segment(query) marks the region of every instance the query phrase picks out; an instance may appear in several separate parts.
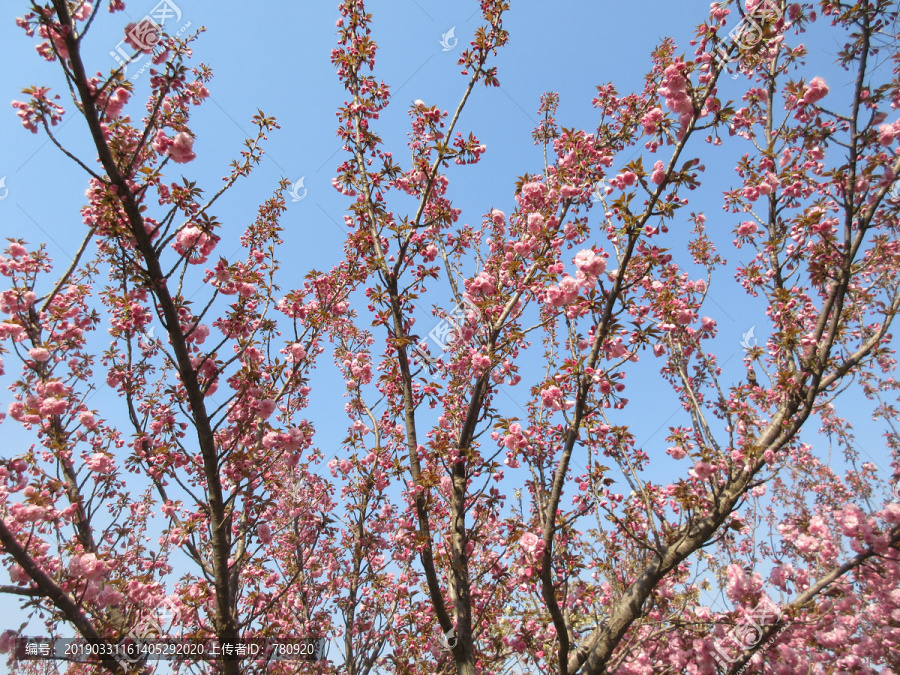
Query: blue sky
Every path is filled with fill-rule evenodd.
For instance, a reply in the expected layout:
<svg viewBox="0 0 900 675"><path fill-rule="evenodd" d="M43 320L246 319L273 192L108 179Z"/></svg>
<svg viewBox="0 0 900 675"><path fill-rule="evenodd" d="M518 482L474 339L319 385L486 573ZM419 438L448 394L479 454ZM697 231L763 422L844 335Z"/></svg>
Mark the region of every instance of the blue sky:
<svg viewBox="0 0 900 675"><path fill-rule="evenodd" d="M303 182L305 197L289 204L282 224L285 229L283 288L299 284L309 268L325 269L339 261L346 231L342 219L348 201L330 186L335 167L342 161L334 111L346 98L329 59L336 42L337 1L248 3L176 0L182 19L166 25L167 30L207 28L195 45L194 63L209 63L215 72L208 101L191 117L198 160L169 168L213 191L252 130L250 119L257 109L276 117L282 129L271 133L264 162L221 201L216 212L223 225L223 255L237 249L236 237L283 177ZM476 90L459 126L464 135L473 130L489 149L479 165L450 168L450 195L465 222L476 222L492 207L513 211L513 184L518 175L542 171L542 153L531 141L540 95L549 90L560 91L559 125L595 128L598 118L590 103L597 85L613 80L620 93L641 90L651 51L665 35L675 38L680 53L688 53L695 26L703 21L709 4L682 0L621 2L566 0L552 4L529 0L514 3L504 22L512 37L496 59L501 88ZM390 85L395 98L376 127L403 166L407 166L408 106L415 98L453 110L466 84L456 60L478 25L478 2L394 0L369 2L374 38L379 45L375 74ZM86 175L40 135L24 131L12 107L0 108L0 178L5 176L8 193L0 203L0 236L47 242L49 252L60 265L69 260L84 232L78 211L84 200ZM39 83L66 95L58 65L45 62L33 51L36 42L13 24L28 3L4 2L0 14L0 101L21 98L21 88ZM705 313L719 321L718 344L724 382L742 379L740 336L753 325L761 344L766 336L765 306L749 300L726 272L714 287ZM633 424L638 445L644 444L672 470L665 454L665 427L687 422L674 398L654 375L659 366L651 360L628 379L630 404L620 419ZM691 194L690 211L706 211L712 237L732 265L751 256L731 249L731 231L740 216L723 213L719 195L735 181L733 157L749 148L726 144L705 172L703 189ZM107 71L115 65L111 56L128 21L139 21L157 3L129 0L125 14L102 12L89 34L85 55L89 71ZM343 407L342 389L327 360L323 359L307 417L318 421L317 445L338 449L344 434L339 424L324 424ZM867 453L887 474L888 460L876 432L866 433L867 408L853 402L848 409ZM836 69L813 38L806 79L823 74L835 93L851 78ZM61 141L83 157L92 157L84 123L69 111L57 133ZM138 117L149 85L144 74L126 111ZM8 419L0 429L5 445L30 442ZM424 305L419 316L425 335L435 322ZM723 97L744 83L725 78ZM508 394L523 403L528 391L522 385ZM710 148L697 140L692 149L703 158ZM100 391L96 404L113 404L115 399ZM622 166L635 155L631 149L615 163ZM0 392L0 408L6 409L10 394ZM647 167L657 158L642 150ZM13 374L18 369L10 358L5 369Z"/></svg>

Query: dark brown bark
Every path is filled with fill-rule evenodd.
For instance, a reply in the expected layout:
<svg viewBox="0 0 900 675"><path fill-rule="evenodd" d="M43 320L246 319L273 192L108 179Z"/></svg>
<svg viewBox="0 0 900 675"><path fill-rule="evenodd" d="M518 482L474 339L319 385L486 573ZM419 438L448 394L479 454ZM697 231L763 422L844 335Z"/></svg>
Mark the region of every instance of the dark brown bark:
<svg viewBox="0 0 900 675"><path fill-rule="evenodd" d="M231 555L230 525L219 475L219 457L201 386L191 360L185 336L181 333L177 304L167 287L158 255L144 226L138 203L129 186L126 177L117 165L103 133L80 53L80 46L66 2L62 0L53 1L61 25L70 29L65 38L69 56L71 82L75 87L101 163L111 185L116 187L122 208L128 221L130 233L134 238L150 283L148 289L155 297L170 339L180 377L187 393L202 458L209 503L210 539L213 555L214 584L216 596L215 625L217 636L222 641L237 642L239 635L236 613L236 601L230 579L228 560ZM226 660L221 662L224 675L239 675L239 662Z"/></svg>

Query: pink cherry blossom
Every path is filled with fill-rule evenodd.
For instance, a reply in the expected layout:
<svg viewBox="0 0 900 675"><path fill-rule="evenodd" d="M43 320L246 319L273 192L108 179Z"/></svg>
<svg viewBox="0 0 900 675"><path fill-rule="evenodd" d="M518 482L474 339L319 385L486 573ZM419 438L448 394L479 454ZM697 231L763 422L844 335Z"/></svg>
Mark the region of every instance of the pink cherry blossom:
<svg viewBox="0 0 900 675"><path fill-rule="evenodd" d="M113 459L105 453L95 453L86 461L86 466L92 471L99 474L106 474L111 472L115 467Z"/></svg>
<svg viewBox="0 0 900 675"><path fill-rule="evenodd" d="M676 319L677 323L682 325L686 325L690 323L694 320L694 313L689 309L682 309L677 313Z"/></svg>
<svg viewBox="0 0 900 675"><path fill-rule="evenodd" d="M13 629L8 629L0 633L0 654L5 654L10 652L15 643L15 639L19 636Z"/></svg>
<svg viewBox="0 0 900 675"><path fill-rule="evenodd" d="M432 245L428 245L423 251L423 256L426 262L433 262L436 258L439 252L436 246Z"/></svg>
<svg viewBox="0 0 900 675"><path fill-rule="evenodd" d="M754 234L758 231L758 225L753 221L744 221L739 227L737 231L739 236L748 236Z"/></svg>
<svg viewBox="0 0 900 675"><path fill-rule="evenodd" d="M573 262L580 272L584 273L587 277L596 278L606 270L606 259L591 249L585 249L576 254Z"/></svg>
<svg viewBox="0 0 900 675"><path fill-rule="evenodd" d="M164 131L160 130L155 135L152 147L158 154L166 154L172 145L172 140L166 135Z"/></svg>
<svg viewBox="0 0 900 675"><path fill-rule="evenodd" d="M110 584L105 584L101 590L96 599L99 606L104 608L109 607L117 607L123 604L124 598L124 594Z"/></svg>
<svg viewBox="0 0 900 675"><path fill-rule="evenodd" d="M660 124L664 118L663 110L659 107L655 107L647 112L641 121L643 128L644 134L649 135L655 134L658 130Z"/></svg>
<svg viewBox="0 0 900 675"><path fill-rule="evenodd" d="M260 523L257 528L258 535L261 542L266 545L271 544L272 540L272 534L271 529L268 523Z"/></svg>
<svg viewBox="0 0 900 675"><path fill-rule="evenodd" d="M272 399L263 399L265 400L258 401L255 408L262 419L267 419L274 411L276 407L276 402Z"/></svg>
<svg viewBox="0 0 900 675"><path fill-rule="evenodd" d="M0 337L12 444L0 462L0 548L11 602L44 609L49 632L87 637L136 634L154 622L165 633L233 641L235 631L341 643L317 669L352 673L373 665L405 672L805 672L811 663L840 672L882 672L894 665L900 593L895 409L876 395L896 389L892 342L899 259L893 198L899 99L881 40L859 40L860 31L893 26L889 10L877 3L811 6L748 0L742 13L718 1L697 17L696 40L655 44L638 87L605 81L558 119L559 93L541 95L529 161L516 166L514 151L481 174L480 105L514 133L513 112L489 92L515 85L499 55L516 27L503 0L484 0L459 59L458 101L398 103L395 75L378 51L379 11L356 0L339 3L334 50L337 152L326 167L342 229L324 236L290 201L287 177L244 219L227 210L245 198L233 194L279 140L277 120L258 110L223 177L193 167L195 137L211 137L196 109L208 103L211 71L192 59L197 43L185 22L129 24L124 45L136 61L95 71L87 55L105 54L103 18L87 2L55 3L60 12L27 8L17 22L50 66L62 69L71 104L45 86L28 86L13 107L24 128L39 134L59 124L66 109L80 119L47 145L77 159L88 188L75 207L90 241L74 260L60 258L22 223L13 223L0 262ZM863 83L830 91L822 78L802 74L824 48ZM887 440L859 453L852 399L873 398L864 430ZM752 354L736 338L755 323L761 332ZM596 109L587 125L569 113L587 102ZM239 675L241 662L220 660L209 668ZM722 314L735 323L729 337L717 333ZM746 386L750 359L763 386ZM405 119L408 142L391 147ZM249 73L247 97L261 81Z"/></svg>
<svg viewBox="0 0 900 675"><path fill-rule="evenodd" d="M550 386L540 391L543 407L553 410L562 410L563 407L562 402L563 395L561 389L556 386Z"/></svg>
<svg viewBox="0 0 900 675"><path fill-rule="evenodd" d="M545 220L542 214L538 213L530 213L527 219L529 231L535 234L541 233L545 225Z"/></svg>
<svg viewBox="0 0 900 675"><path fill-rule="evenodd" d="M809 83L808 88L802 97L805 104L813 104L825 97L828 93L829 89L824 80L820 77L814 77Z"/></svg>
<svg viewBox="0 0 900 675"><path fill-rule="evenodd" d="M715 467L709 463L704 461L698 461L691 470L690 474L700 480L706 480L715 473Z"/></svg>
<svg viewBox="0 0 900 675"><path fill-rule="evenodd" d="M65 413L69 405L68 401L64 399L53 397L49 397L42 400L40 404L40 412L42 416L59 415Z"/></svg>
<svg viewBox="0 0 900 675"><path fill-rule="evenodd" d="M79 415L79 422L87 428L89 429L93 429L97 426L97 422L93 413L89 411L82 411Z"/></svg>
<svg viewBox="0 0 900 675"><path fill-rule="evenodd" d="M206 261L208 257L216 247L216 239L205 232L195 225L190 225L180 229L172 246L178 253L188 256L188 261L192 264L201 264Z"/></svg>
<svg viewBox="0 0 900 675"><path fill-rule="evenodd" d="M519 544L531 560L538 560L543 553L545 546L542 538L532 532L526 531L521 536L519 540Z"/></svg>
<svg viewBox="0 0 900 675"><path fill-rule="evenodd" d="M49 360L51 356L49 351L42 347L36 347L29 350L29 354L31 358L38 362L45 362Z"/></svg>
<svg viewBox="0 0 900 675"><path fill-rule="evenodd" d="M186 163L191 161L197 157L193 150L194 137L189 132L179 132L174 138L166 151L169 157L176 163Z"/></svg>
<svg viewBox="0 0 900 675"><path fill-rule="evenodd" d="M108 565L104 562L98 559L94 553L73 556L70 560L69 565L69 569L72 574L77 577L83 577L88 580L96 580L103 576L108 570Z"/></svg>
<svg viewBox="0 0 900 675"><path fill-rule="evenodd" d="M209 327L204 324L197 324L189 328L189 334L187 337L188 340L197 344L203 344L210 333Z"/></svg>
<svg viewBox="0 0 900 675"><path fill-rule="evenodd" d="M666 452L672 457L677 460L683 459L687 454L683 447L679 446L675 446L668 448Z"/></svg>
<svg viewBox="0 0 900 675"><path fill-rule="evenodd" d="M565 185L560 188L560 196L564 199L569 199L574 198L578 196L582 193L581 189L575 186L571 185Z"/></svg>
<svg viewBox="0 0 900 675"><path fill-rule="evenodd" d="M125 26L125 36L124 41L132 48L147 54L152 53L154 46L161 38L159 25L149 16L136 23L132 21Z"/></svg>
<svg viewBox="0 0 900 675"><path fill-rule="evenodd" d="M658 93L666 98L666 104L669 109L679 114L692 111L692 102L686 90L686 85L687 81L682 72L683 64L677 61L667 67L664 74L663 86L658 89Z"/></svg>
<svg viewBox="0 0 900 675"><path fill-rule="evenodd" d="M25 337L24 329L21 325L8 323L0 323L0 339L10 338L17 341Z"/></svg>
<svg viewBox="0 0 900 675"><path fill-rule="evenodd" d="M295 343L291 345L290 350L291 357L294 363L300 363L306 358L307 354L306 350L301 343Z"/></svg>
<svg viewBox="0 0 900 675"><path fill-rule="evenodd" d="M131 95L129 91L122 87L118 87L109 98L106 108L106 113L109 118L116 118L120 116L125 105L128 101Z"/></svg>
<svg viewBox="0 0 900 675"><path fill-rule="evenodd" d="M896 138L900 135L900 119L891 124L883 124L878 127L879 135L879 141L882 145L887 146L891 145Z"/></svg>

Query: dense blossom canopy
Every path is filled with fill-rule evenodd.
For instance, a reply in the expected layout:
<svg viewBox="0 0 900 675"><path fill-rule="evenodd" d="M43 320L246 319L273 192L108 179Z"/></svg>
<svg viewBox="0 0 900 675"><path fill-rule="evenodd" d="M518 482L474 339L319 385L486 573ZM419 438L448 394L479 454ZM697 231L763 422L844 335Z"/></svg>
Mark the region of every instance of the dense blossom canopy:
<svg viewBox="0 0 900 675"><path fill-rule="evenodd" d="M453 205L449 167L479 163L491 147L467 128L466 102L477 85L500 86L494 58L508 41L504 0L481 0L482 24L460 55L463 94L455 111L416 100L409 107L409 160L388 150L377 130L392 101L389 85L377 79L373 20L362 0L341 2L332 61L347 96L337 111L343 152L332 183L344 197L348 230L340 263L327 270L292 271L285 289L280 224L291 183L283 181L234 243L215 216L215 201L257 165L277 121L259 111L241 154L212 195L180 174L196 167L194 111L209 98L210 69L188 65L198 34L171 35L155 23L125 21L123 0L34 2L18 24L38 41L37 54L62 68L71 100L36 85L12 104L27 131L44 134L84 170L83 245L70 265L51 260L43 245L20 233L0 256L0 350L9 384L1 420L33 441L0 450L0 555L11 583L0 587L56 635L71 633L110 645L163 634L179 639L299 638L331 644L327 657L288 661L254 658L170 663L180 673L695 673L900 672L900 494L890 489L900 473L891 324L900 306L900 59L896 39L897 6L888 0L714 2L686 53L667 38L653 51L642 91L622 96L612 84L597 86L595 129L568 128L557 123L558 94L545 94L533 140L543 150L544 166L509 182L508 213L489 205L475 218ZM770 328L744 345L745 379L730 383L712 347L719 328L709 289L730 284L734 293L765 299ZM336 371L345 385L346 437L333 459L319 447L315 429L337 421L306 419L315 367ZM120 21L130 59L148 59L147 98L118 66L93 76L85 48L94 22ZM709 166L722 166L724 145L742 147L736 180L715 217L689 208ZM635 407L650 419L663 387L683 406L662 443L640 448L622 415ZM804 31L826 29L848 82L843 86L809 70ZM853 425L883 425L893 476L857 456ZM157 662L103 653L91 663L65 664L68 673L152 672ZM66 114L83 118L94 150L82 157L59 142L56 127ZM868 419L845 419L839 396L850 390L871 403ZM17 672L39 672L40 662L14 660L12 629L0 641ZM436 327L428 337L412 316L417 303L434 307ZM720 78L732 71L743 86L740 100L720 99ZM118 407L91 407L98 386L114 390ZM528 402L519 410L501 396L514 386ZM843 456L833 464L817 444L824 439ZM715 589L726 604L711 608L706 592ZM632 373L653 382L646 389L630 384ZM742 253L736 267L719 250Z"/></svg>

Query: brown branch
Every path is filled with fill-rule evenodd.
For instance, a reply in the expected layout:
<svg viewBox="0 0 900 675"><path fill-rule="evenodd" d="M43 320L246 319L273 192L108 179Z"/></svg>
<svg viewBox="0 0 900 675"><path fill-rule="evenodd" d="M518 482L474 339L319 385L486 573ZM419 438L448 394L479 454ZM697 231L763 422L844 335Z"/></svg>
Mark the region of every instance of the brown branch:
<svg viewBox="0 0 900 675"><path fill-rule="evenodd" d="M106 641L70 595L63 591L57 583L47 575L20 543L14 534L9 530L5 521L0 518L0 543L5 551L25 572L37 586L32 596L38 595L47 598L86 639L101 643ZM125 670L119 662L112 658L101 658L100 662L102 666L115 675L125 675ZM7 589L16 587L2 586L0 590L4 592L15 592Z"/></svg>
<svg viewBox="0 0 900 675"><path fill-rule="evenodd" d="M0 593L24 596L27 597L44 597L44 593L38 588L26 588L18 586L8 585L0 585Z"/></svg>
<svg viewBox="0 0 900 675"><path fill-rule="evenodd" d="M567 625L556 596L552 573L553 542L556 529L556 513L561 497L572 454L577 441L587 405L587 400L591 387L591 378L581 375L573 418L567 431L566 440L554 477L548 501L544 509L543 535L544 549L540 574L542 595L555 626L559 642L557 659L559 675L577 672L592 649L585 646L594 643L601 629L595 630L585 643L570 657ZM593 369L598 363L602 346L609 332L615 305L624 289L626 272L644 225L649 220L666 184L659 185L649 200L642 215L633 225L619 265L619 270L606 301L602 317L599 321L591 351L585 367ZM694 129L697 114L696 110L682 138L676 146L666 169L666 175L670 176ZM627 629L627 625L622 628L620 636ZM634 608L634 617L640 605Z"/></svg>
<svg viewBox="0 0 900 675"><path fill-rule="evenodd" d="M849 572L861 566L870 559L879 555L871 548L855 556L848 561L834 569L801 594L793 601L785 606L780 618L765 628L762 635L753 647L746 650L732 666L729 672L736 674L742 670L744 665L751 659L756 652L763 648L772 636L788 623L784 618L785 614L789 616L800 610L834 582ZM900 527L895 527L892 531L890 546L900 553Z"/></svg>
<svg viewBox="0 0 900 675"><path fill-rule="evenodd" d="M159 257L145 228L139 205L133 194L126 178L116 163L101 126L81 55L74 24L66 0L52 0L61 25L69 29L64 35L70 56L71 74L81 102L82 113L87 122L101 163L117 193L128 220L131 235L135 239L150 281L148 289L155 296L164 317L172 348L175 354L180 376L190 404L198 439L209 498L211 540L215 578L215 625L218 636L225 641L237 641L239 635L235 612L235 601L229 584L230 530L218 468L218 454L205 403L203 391L191 362L188 346L181 331L177 304L166 285L166 278L161 269ZM225 660L221 664L225 675L239 675L239 663Z"/></svg>

